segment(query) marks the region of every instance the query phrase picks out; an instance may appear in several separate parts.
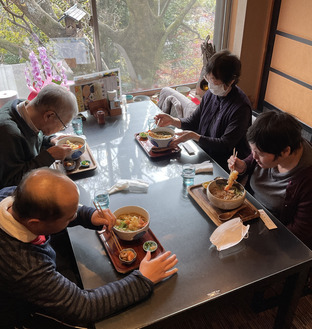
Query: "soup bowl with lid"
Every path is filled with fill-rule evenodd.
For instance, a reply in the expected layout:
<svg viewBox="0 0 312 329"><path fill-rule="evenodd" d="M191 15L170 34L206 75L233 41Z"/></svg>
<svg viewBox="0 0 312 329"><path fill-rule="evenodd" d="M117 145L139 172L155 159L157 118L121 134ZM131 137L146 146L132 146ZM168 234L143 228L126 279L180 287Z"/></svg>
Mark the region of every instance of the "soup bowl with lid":
<svg viewBox="0 0 312 329"><path fill-rule="evenodd" d="M118 237L122 240L129 241L136 240L140 238L148 231L149 227L150 220L150 216L147 210L141 207L137 206L125 206L117 209L114 213L117 219L113 230Z"/></svg>
<svg viewBox="0 0 312 329"><path fill-rule="evenodd" d="M154 146L160 148L165 148L170 147L170 143L173 141L175 133L174 130L168 127L158 127L154 129L153 129L148 132L148 138L153 145Z"/></svg>
<svg viewBox="0 0 312 329"><path fill-rule="evenodd" d="M233 186L227 191L224 190L224 188L227 184L227 179L220 178L210 182L208 186L206 191L208 199L212 205L220 209L225 210L231 210L237 208L242 205L246 197L246 191L244 187L238 182L234 182Z"/></svg>

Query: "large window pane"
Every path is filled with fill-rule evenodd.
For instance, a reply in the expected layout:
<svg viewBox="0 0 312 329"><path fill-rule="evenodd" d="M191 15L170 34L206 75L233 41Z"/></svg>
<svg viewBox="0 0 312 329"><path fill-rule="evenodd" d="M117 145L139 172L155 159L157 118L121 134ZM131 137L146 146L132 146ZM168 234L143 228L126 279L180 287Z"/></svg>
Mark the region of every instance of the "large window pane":
<svg viewBox="0 0 312 329"><path fill-rule="evenodd" d="M197 81L202 66L201 45L208 35L213 39L214 21L216 0L204 0L200 1L192 0L151 0L147 1L135 0L128 1L102 0L97 0L97 4L102 64L103 68L121 67L122 87L125 92L157 88L165 86L193 82Z"/></svg>
<svg viewBox="0 0 312 329"><path fill-rule="evenodd" d="M22 0L16 1L4 0L0 0L1 8L0 6L1 23L0 32L1 36L0 41L0 54L1 58L0 71L0 75L2 78L0 82L0 90L13 89L17 90L20 97L27 97L29 93L24 75L26 63L29 62L29 53L33 50L41 65L41 63L38 53L38 47L45 47L55 76L65 69L68 80L72 80L74 76L92 72L96 70L93 48L93 31L89 24L91 18L89 1L57 0L42 0L38 1L32 0ZM46 79L44 67L41 71L42 79ZM56 64L62 64L62 68Z"/></svg>

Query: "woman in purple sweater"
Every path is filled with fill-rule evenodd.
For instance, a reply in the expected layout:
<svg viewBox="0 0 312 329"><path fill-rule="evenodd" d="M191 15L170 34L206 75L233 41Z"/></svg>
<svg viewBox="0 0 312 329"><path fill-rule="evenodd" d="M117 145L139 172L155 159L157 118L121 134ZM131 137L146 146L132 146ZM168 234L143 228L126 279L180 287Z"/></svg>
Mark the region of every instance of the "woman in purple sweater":
<svg viewBox="0 0 312 329"><path fill-rule="evenodd" d="M156 115L155 119L159 127L172 125L185 131L177 134L179 137L171 144L174 146L191 139L195 141L216 161L227 171L227 160L233 152L234 146L241 157L246 157L251 153L246 138L246 132L251 123L252 112L251 105L247 97L241 89L236 86L241 72L241 63L239 59L228 51L224 50L212 56L208 62L206 68L206 78L209 88L205 94L200 104L188 118L176 118L164 113Z"/></svg>

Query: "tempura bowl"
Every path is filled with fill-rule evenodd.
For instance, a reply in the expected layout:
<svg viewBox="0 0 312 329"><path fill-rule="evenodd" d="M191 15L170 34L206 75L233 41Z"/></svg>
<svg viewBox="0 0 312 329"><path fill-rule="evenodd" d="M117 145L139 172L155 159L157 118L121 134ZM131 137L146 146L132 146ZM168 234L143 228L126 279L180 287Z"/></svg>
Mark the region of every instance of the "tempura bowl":
<svg viewBox="0 0 312 329"><path fill-rule="evenodd" d="M236 198L232 199L226 199L219 197L216 196L216 190L218 194L220 192L223 190L227 183L227 179L219 178L221 179L217 179L210 182L207 188L207 195L208 199L212 205L220 209L225 210L231 210L236 208L243 204L244 201L246 197L246 191L244 187L239 183L238 182L234 182L233 186L241 195Z"/></svg>
<svg viewBox="0 0 312 329"><path fill-rule="evenodd" d="M157 127L159 128L152 129L148 134L148 138L153 145L154 146L160 148L165 148L170 147L170 144L174 138L175 133L173 129L166 127ZM167 138L157 138L150 135L150 132L155 133L163 132L167 133L171 135L171 137Z"/></svg>
<svg viewBox="0 0 312 329"><path fill-rule="evenodd" d="M67 141L71 141L69 142L82 146L77 149L72 149L68 156L67 155L66 160L75 160L79 159L81 155L85 152L86 144L85 146L86 143L84 138L76 136L67 136L57 141L56 145L61 145L66 144Z"/></svg>
<svg viewBox="0 0 312 329"><path fill-rule="evenodd" d="M127 214L136 214L142 216L147 220L147 224L143 227L137 230L133 231L127 231L120 229L117 228L116 225L112 228L117 236L122 240L129 241L136 240L140 238L147 232L149 228L150 218L148 211L141 207L137 206L124 206L113 212L117 219L120 215Z"/></svg>

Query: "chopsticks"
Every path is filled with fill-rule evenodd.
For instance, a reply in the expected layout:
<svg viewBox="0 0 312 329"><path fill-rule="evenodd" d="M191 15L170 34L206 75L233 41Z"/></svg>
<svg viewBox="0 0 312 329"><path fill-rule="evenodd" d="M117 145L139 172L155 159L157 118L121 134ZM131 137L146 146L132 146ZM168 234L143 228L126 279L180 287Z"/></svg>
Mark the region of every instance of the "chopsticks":
<svg viewBox="0 0 312 329"><path fill-rule="evenodd" d="M118 251L121 252L122 248L118 240L118 239L115 234L114 231L111 231L111 234L114 242L116 246ZM105 217L102 209L99 204L96 204L93 200L93 203L96 209L103 218Z"/></svg>
<svg viewBox="0 0 312 329"><path fill-rule="evenodd" d="M238 152L238 150L237 152L235 147L234 146L233 153L233 157L235 157L236 159ZM233 170L233 165L231 168L231 173Z"/></svg>

